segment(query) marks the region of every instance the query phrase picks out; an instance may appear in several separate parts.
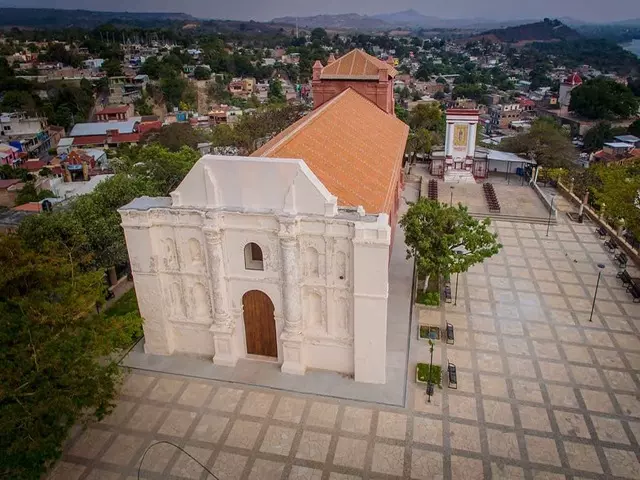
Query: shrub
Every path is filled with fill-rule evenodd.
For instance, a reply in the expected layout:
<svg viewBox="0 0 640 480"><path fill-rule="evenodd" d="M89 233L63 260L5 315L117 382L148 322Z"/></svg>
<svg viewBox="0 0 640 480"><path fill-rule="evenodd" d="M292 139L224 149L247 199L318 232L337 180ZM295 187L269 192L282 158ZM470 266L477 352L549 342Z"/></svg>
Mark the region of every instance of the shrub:
<svg viewBox="0 0 640 480"><path fill-rule="evenodd" d="M426 363L417 363L417 378L419 382L427 383L429 379L429 375L430 365ZM442 374L442 369L440 365L432 365L430 379L432 383L442 389L442 382L441 384Z"/></svg>
<svg viewBox="0 0 640 480"><path fill-rule="evenodd" d="M418 292L416 302L428 306L440 306L440 296L439 292Z"/></svg>

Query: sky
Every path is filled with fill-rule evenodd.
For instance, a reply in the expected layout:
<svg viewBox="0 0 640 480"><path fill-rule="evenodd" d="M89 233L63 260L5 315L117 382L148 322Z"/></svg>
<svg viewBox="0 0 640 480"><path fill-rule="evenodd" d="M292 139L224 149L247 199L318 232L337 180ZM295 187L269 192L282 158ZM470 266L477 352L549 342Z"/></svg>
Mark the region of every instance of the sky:
<svg viewBox="0 0 640 480"><path fill-rule="evenodd" d="M372 14L394 12L412 8L425 15L443 18L481 18L501 20L569 17L590 22L614 21L640 17L639 0L539 0L529 1L499 0L422 0L183 0L109 0L55 0L0 0L0 6L10 6L48 8L61 8L118 11L177 12L187 13L202 18L209 18L268 21L276 17L348 13Z"/></svg>

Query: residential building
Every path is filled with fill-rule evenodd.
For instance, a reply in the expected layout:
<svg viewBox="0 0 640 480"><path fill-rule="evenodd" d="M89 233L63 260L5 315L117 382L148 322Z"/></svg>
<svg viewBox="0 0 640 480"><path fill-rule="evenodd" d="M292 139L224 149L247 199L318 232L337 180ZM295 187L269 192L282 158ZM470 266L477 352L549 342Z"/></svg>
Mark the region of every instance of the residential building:
<svg viewBox="0 0 640 480"><path fill-rule="evenodd" d="M523 112L522 104L517 103L512 104L500 104L491 106L489 110L491 123L490 127L492 131L496 129L504 129L508 128L511 122L520 120Z"/></svg>
<svg viewBox="0 0 640 480"><path fill-rule="evenodd" d="M141 134L139 131L140 117L133 117L128 120L123 122L105 122L83 123L76 124L68 135L73 139L73 146L88 147L97 147L114 148L122 144L130 143L135 144L140 140Z"/></svg>
<svg viewBox="0 0 640 480"><path fill-rule="evenodd" d="M49 149L51 145L46 119L42 117L29 117L23 112L17 112L13 113L0 113L0 142L7 143L14 147L18 148L19 152L24 152L31 156L37 156Z"/></svg>
<svg viewBox="0 0 640 480"><path fill-rule="evenodd" d="M0 143L0 165L13 165L19 161L19 149L11 145L4 143Z"/></svg>
<svg viewBox="0 0 640 480"><path fill-rule="evenodd" d="M303 375L308 368L342 372L360 382L386 383L388 267L401 190L403 156L409 127L393 115L392 75L387 64L355 54L368 65L346 75L340 67L332 80L315 70L314 96L322 99L319 106L247 157L204 155L169 198L139 198L120 209L141 314L145 321L145 352L156 354L188 353L213 357L214 364L234 366L239 358L261 358L277 362L283 372ZM389 98L378 98L381 83ZM370 74L370 67L375 67L377 75Z"/></svg>
<svg viewBox="0 0 640 480"><path fill-rule="evenodd" d="M134 114L134 108L133 104L127 104L129 105L124 105L108 107L102 109L96 112L95 117L95 122L125 121L131 118Z"/></svg>

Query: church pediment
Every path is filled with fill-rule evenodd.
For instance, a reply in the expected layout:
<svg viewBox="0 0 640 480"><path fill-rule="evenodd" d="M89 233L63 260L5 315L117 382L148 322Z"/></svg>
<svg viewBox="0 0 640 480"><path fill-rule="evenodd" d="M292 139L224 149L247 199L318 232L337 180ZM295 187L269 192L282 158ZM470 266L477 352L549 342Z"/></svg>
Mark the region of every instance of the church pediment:
<svg viewBox="0 0 640 480"><path fill-rule="evenodd" d="M207 209L224 209L251 212L271 212L281 214L302 214L334 216L337 212L337 200L326 188L301 159L291 159L204 155L194 166L171 196L173 207L191 207Z"/></svg>

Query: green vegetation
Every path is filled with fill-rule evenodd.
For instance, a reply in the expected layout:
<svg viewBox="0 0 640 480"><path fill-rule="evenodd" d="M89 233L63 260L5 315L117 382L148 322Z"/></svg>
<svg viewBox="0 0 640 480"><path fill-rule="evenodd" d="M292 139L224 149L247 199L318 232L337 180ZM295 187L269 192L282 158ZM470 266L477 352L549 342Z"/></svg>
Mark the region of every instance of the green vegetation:
<svg viewBox="0 0 640 480"><path fill-rule="evenodd" d="M497 234L489 232L490 218L480 222L470 216L466 207L460 204L451 207L436 201L420 198L417 202L411 205L399 222L405 233L405 242L407 246L407 258L415 257L419 279L429 277L431 283L437 285L440 278L457 272L463 272L473 265L498 253L502 246L497 241ZM430 288L431 293L439 293L434 288Z"/></svg>
<svg viewBox="0 0 640 480"><path fill-rule="evenodd" d="M3 366L0 378L0 427L3 433L0 439L0 477L16 479L38 479L62 453L62 446L72 426L80 421L104 417L114 405L114 399L122 372L109 354L129 347L132 339L140 334L141 320L137 312L109 316L95 314L95 305L102 303L104 288L102 272L86 270L81 259L71 250L44 245L32 249L16 235L0 236L0 264L12 266L0 270L0 317L2 321L0 332L0 360Z"/></svg>
<svg viewBox="0 0 640 480"><path fill-rule="evenodd" d="M109 308L104 311L105 318L121 317L133 313L135 314L139 313L137 299L134 288L132 288L115 301Z"/></svg>
<svg viewBox="0 0 640 480"><path fill-rule="evenodd" d="M613 80L605 78L594 78L586 81L572 91L569 108L576 113L590 119L628 118L638 113L639 101L628 87Z"/></svg>
<svg viewBox="0 0 640 480"><path fill-rule="evenodd" d="M417 381L421 383L428 383L429 381L440 388L442 388L442 369L440 365L431 365L427 363L417 363L416 369Z"/></svg>
<svg viewBox="0 0 640 480"><path fill-rule="evenodd" d="M31 202L37 202L47 198L52 198L56 196L52 191L48 190L42 190L39 192L36 190L34 182L27 182L23 187L16 195L15 201L16 205L20 205L25 204Z"/></svg>
<svg viewBox="0 0 640 480"><path fill-rule="evenodd" d="M421 291L416 294L416 301L417 303L429 306L440 306L440 296L439 292Z"/></svg>
<svg viewBox="0 0 640 480"><path fill-rule="evenodd" d="M505 138L498 147L501 151L513 152L523 157L535 160L541 167L566 167L573 164L578 155L577 151L571 141L569 131L562 128L554 119L540 118L534 121L530 130L512 137Z"/></svg>

